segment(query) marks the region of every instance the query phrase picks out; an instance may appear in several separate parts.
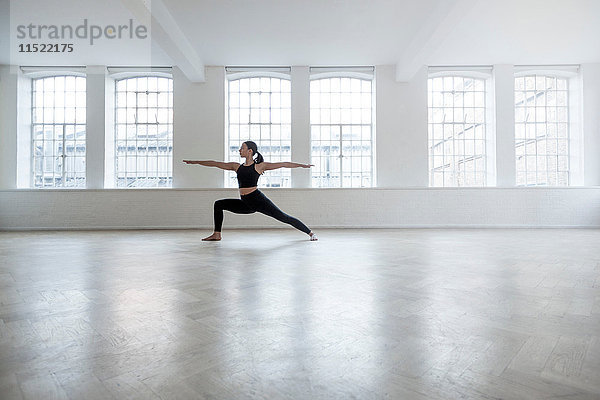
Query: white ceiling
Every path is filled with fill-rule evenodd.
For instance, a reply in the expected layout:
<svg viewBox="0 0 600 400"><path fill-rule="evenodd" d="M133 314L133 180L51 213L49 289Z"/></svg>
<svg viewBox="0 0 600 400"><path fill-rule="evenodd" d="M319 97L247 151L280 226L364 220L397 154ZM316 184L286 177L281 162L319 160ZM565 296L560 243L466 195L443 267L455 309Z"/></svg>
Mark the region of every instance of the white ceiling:
<svg viewBox="0 0 600 400"><path fill-rule="evenodd" d="M420 35L430 39L445 16L450 15L449 4L461 2L454 0L264 0L260 1L230 0L196 1L188 0L163 0L205 65L263 65L274 64L292 65L397 64L404 50ZM435 50L424 60L429 64L489 64L502 62L515 64L600 62L600 0L474 0L466 3L472 6L458 16L450 17L451 30L434 45ZM440 16L434 13L445 6L444 15Z"/></svg>
<svg viewBox="0 0 600 400"><path fill-rule="evenodd" d="M213 1L163 0L206 65L284 64L294 65L329 64L387 64L396 62L401 52L422 23L441 0L398 1L390 0L364 0L352 1L330 0L273 0L253 1L235 0Z"/></svg>
<svg viewBox="0 0 600 400"><path fill-rule="evenodd" d="M440 48L430 56L428 64L488 64L504 63L525 65L534 64L576 64L590 62L600 62L600 0L494 0L492 1L477 1L475 5L459 24L450 33Z"/></svg>
<svg viewBox="0 0 600 400"><path fill-rule="evenodd" d="M115 51L105 46L99 46L76 59L65 55L52 59L53 64L94 64L137 65L148 60L147 53L151 50L151 62L158 64L178 64L187 59L194 65L365 65L416 63L432 65L511 63L516 64L573 64L600 61L600 0L252 0L152 0L152 12L160 15L153 22L151 30L156 39L144 56L138 59L134 48L122 47ZM127 5L139 0L111 0L114 4L107 8L107 2L95 2L102 6L102 21L119 20L137 15ZM39 7L28 8L30 22L47 21L49 17L64 12L68 0L60 0L61 7L57 10L50 0L37 0ZM7 24L7 0L0 0L0 23L2 27L0 42L0 63L10 63ZM87 8L77 17L93 20L98 13ZM28 65L45 61L28 59ZM70 0L80 4L82 0Z"/></svg>

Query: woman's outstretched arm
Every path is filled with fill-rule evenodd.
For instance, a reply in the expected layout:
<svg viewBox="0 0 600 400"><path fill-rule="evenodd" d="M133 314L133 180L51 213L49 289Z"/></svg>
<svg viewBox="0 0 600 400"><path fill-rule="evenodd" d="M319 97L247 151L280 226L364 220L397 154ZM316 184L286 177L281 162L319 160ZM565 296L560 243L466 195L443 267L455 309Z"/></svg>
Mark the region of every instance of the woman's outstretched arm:
<svg viewBox="0 0 600 400"><path fill-rule="evenodd" d="M189 164L197 164L205 166L216 167L225 170L236 170L238 163L234 162L228 162L230 163L208 160L202 160L198 161L192 160L183 160L184 163Z"/></svg>
<svg viewBox="0 0 600 400"><path fill-rule="evenodd" d="M300 167L305 168L309 168L315 165L309 164L305 164L290 162L284 162L274 163L264 162L259 164L258 164L264 171L277 169L280 168L296 168Z"/></svg>

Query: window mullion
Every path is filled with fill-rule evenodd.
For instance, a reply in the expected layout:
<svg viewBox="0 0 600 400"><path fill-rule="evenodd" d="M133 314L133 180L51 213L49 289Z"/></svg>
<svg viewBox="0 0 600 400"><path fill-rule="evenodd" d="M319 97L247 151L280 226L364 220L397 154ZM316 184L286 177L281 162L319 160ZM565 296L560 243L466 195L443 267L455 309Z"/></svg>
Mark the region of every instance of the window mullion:
<svg viewBox="0 0 600 400"><path fill-rule="evenodd" d="M65 124L62 124L62 152L61 156L62 160L62 175L63 187L66 186L66 165L67 161L66 150L66 133ZM76 147L77 143L78 142L74 141L74 151L76 154L77 145Z"/></svg>
<svg viewBox="0 0 600 400"><path fill-rule="evenodd" d="M343 177L344 173L343 166L343 156L344 158L343 149L343 136L342 138L343 132L343 125L339 124L339 138L340 136L339 152L340 155L339 160L340 165L339 168L340 173L339 175L340 183L340 187L344 187L343 184Z"/></svg>

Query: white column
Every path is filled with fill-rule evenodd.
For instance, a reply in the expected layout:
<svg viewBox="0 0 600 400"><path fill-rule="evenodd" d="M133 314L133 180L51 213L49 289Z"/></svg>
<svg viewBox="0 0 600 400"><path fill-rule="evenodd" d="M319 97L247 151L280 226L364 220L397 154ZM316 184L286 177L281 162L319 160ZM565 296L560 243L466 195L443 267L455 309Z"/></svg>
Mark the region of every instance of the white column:
<svg viewBox="0 0 600 400"><path fill-rule="evenodd" d="M291 157L293 162L305 163L309 163L310 159L311 138L310 129L310 84L309 67L305 66L295 66L291 68L291 130L292 134L291 143ZM311 187L311 170L303 168L295 168L291 170L292 187Z"/></svg>
<svg viewBox="0 0 600 400"><path fill-rule="evenodd" d="M502 187L515 186L516 182L515 139L514 98L514 65L499 64L493 66L494 76L495 108L496 156L497 186Z"/></svg>
<svg viewBox="0 0 600 400"><path fill-rule="evenodd" d="M173 99L174 103L173 158L173 188L224 188L224 175L231 172L212 167L205 167L198 165L189 165L182 163L183 159L226 161L226 125L225 92L226 88L225 77L225 70L223 66L211 66L205 68L206 80L202 83L191 83L178 67L173 67ZM241 162L239 157L229 161Z"/></svg>
<svg viewBox="0 0 600 400"><path fill-rule="evenodd" d="M105 137L104 150L105 154L104 159L104 188L115 188L115 106L115 79L108 77L105 80Z"/></svg>
<svg viewBox="0 0 600 400"><path fill-rule="evenodd" d="M106 121L105 117L106 105L106 66L87 66L86 71L86 149L86 188L91 189L102 189L104 184L105 138Z"/></svg>
<svg viewBox="0 0 600 400"><path fill-rule="evenodd" d="M12 74L17 75L16 95L17 103L16 124L17 149L16 170L17 184L17 188L29 188L33 186L32 155L32 106L32 79L24 75L18 66L12 66Z"/></svg>
<svg viewBox="0 0 600 400"><path fill-rule="evenodd" d="M0 69L0 189L13 189L17 187L17 104L17 75L11 72L11 66L1 64Z"/></svg>
<svg viewBox="0 0 600 400"><path fill-rule="evenodd" d="M427 68L423 67L418 71L410 82L406 83L396 81L396 68L392 65L377 65L376 70L376 131L375 135L376 145L377 187L428 187L428 148L427 93Z"/></svg>
<svg viewBox="0 0 600 400"><path fill-rule="evenodd" d="M583 91L582 113L583 127L583 148L584 156L583 164L584 186L600 186L600 157L597 156L600 154L600 63L581 64L582 83Z"/></svg>

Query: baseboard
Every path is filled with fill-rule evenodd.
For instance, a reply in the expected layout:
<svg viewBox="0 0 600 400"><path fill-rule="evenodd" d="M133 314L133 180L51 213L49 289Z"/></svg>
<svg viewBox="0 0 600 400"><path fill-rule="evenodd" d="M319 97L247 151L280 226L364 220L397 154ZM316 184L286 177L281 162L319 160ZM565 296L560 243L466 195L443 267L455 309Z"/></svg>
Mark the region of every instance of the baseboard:
<svg viewBox="0 0 600 400"><path fill-rule="evenodd" d="M324 226L312 225L311 228L316 230L319 229L600 229L600 226L594 225L489 225L475 224L471 225L461 224L427 225L415 224L413 225L400 225L396 226L382 225L376 225L362 226L358 225L348 226ZM201 230L212 231L213 226L115 226L63 227L22 227L0 228L0 232L23 231L88 231L92 230L96 231L109 230ZM290 229L290 227L284 226L262 226L258 227L238 226L229 226L223 230L247 230L280 229Z"/></svg>

